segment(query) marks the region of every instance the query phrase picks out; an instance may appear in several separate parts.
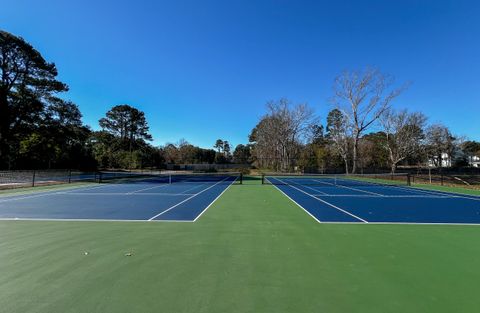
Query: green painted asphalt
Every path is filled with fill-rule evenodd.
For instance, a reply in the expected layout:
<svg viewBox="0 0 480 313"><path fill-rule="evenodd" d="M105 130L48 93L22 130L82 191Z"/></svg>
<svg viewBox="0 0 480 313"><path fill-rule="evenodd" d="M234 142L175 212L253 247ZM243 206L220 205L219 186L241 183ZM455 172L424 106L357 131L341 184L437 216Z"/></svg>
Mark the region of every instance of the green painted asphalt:
<svg viewBox="0 0 480 313"><path fill-rule="evenodd" d="M260 185L259 181L246 179L245 184L231 186L196 223L153 222L72 222L0 221L0 312L66 313L71 312L170 312L174 313L257 312L456 312L477 312L480 305L477 286L480 279L480 226L400 225L365 225L319 224L272 186Z"/></svg>

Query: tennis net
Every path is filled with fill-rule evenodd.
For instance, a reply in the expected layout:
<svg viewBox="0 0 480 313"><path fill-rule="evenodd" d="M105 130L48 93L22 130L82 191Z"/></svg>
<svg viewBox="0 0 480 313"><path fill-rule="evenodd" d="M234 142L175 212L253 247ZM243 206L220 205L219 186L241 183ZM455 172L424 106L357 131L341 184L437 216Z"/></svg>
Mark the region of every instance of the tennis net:
<svg viewBox="0 0 480 313"><path fill-rule="evenodd" d="M143 183L162 184L185 183L197 183L201 184L206 183L211 183L242 184L243 180L243 176L242 173L235 172L201 173L177 173L147 172L149 173L141 172L99 172L99 183Z"/></svg>
<svg viewBox="0 0 480 313"><path fill-rule="evenodd" d="M337 186L373 186L377 185L392 186L410 186L410 177L408 173L388 174L300 174L270 173L266 173L262 175L262 184L283 185L313 185L326 187Z"/></svg>

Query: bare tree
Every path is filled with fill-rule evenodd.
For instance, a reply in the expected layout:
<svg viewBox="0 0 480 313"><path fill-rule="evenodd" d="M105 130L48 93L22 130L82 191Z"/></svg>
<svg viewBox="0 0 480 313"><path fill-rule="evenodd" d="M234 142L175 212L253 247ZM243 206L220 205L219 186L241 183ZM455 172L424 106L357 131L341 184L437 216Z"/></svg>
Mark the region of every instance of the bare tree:
<svg viewBox="0 0 480 313"><path fill-rule="evenodd" d="M345 71L335 79L333 101L337 108L343 111L347 118L352 130L353 151L352 152L352 173L356 172L357 166L358 144L363 133L376 122L383 113L390 107L392 100L399 96L404 88L392 88L393 82L393 78L373 68L368 68L363 71Z"/></svg>
<svg viewBox="0 0 480 313"><path fill-rule="evenodd" d="M424 130L427 117L423 114L418 112L410 113L406 110L404 110L397 112L391 109L384 112L380 118L380 122L386 137L385 146L389 154L389 160L391 168L391 172L395 173L398 163L420 151L422 139L424 138Z"/></svg>
<svg viewBox="0 0 480 313"><path fill-rule="evenodd" d="M271 101L267 103L267 114L262 117L260 121L254 129L250 137L255 143L254 154L260 167L268 167L282 171L287 171L292 168L293 160L298 156L301 145L305 140L309 131L316 120L312 110L305 104L299 104L294 106L286 99L281 99L277 101Z"/></svg>
<svg viewBox="0 0 480 313"><path fill-rule="evenodd" d="M456 139L450 131L445 125L439 124L435 124L428 127L426 131L425 145L424 147L428 161L430 161L434 166L439 167L443 167L442 160L444 160L443 156L446 156L448 162L450 162L456 147Z"/></svg>
<svg viewBox="0 0 480 313"><path fill-rule="evenodd" d="M327 138L331 141L334 152L340 156L344 162L345 167L345 171L348 175L349 171L349 148L350 138L348 121L343 113L339 109L335 109L330 111L327 117Z"/></svg>

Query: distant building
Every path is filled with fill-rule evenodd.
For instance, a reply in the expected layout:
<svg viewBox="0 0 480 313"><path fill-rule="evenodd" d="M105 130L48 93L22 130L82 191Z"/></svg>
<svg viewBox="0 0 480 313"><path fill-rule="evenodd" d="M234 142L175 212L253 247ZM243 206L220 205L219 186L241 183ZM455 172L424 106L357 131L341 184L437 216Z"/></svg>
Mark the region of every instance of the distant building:
<svg viewBox="0 0 480 313"><path fill-rule="evenodd" d="M480 156L476 156L477 155L473 156L468 156L468 161L469 165L473 167L480 168Z"/></svg>
<svg viewBox="0 0 480 313"><path fill-rule="evenodd" d="M452 159L449 155L448 153L442 153L441 155L441 159L440 163L438 160L438 156L434 156L429 159L427 163L429 167L435 167L439 165L441 167L451 167L452 165Z"/></svg>
<svg viewBox="0 0 480 313"><path fill-rule="evenodd" d="M442 153L441 156L441 162L437 161L438 157L436 156L432 157L428 160L427 165L430 167L436 167L439 163L441 167L445 168L447 167L451 167L453 163L452 158L448 153ZM462 159L466 160L471 167L480 168L480 156L463 156ZM459 156L457 156L457 161L459 158Z"/></svg>

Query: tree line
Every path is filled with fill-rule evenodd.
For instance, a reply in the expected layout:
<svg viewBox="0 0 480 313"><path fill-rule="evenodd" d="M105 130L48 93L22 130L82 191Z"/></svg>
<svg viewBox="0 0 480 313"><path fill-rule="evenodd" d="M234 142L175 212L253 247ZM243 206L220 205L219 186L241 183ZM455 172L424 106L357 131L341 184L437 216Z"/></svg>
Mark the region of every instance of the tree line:
<svg viewBox="0 0 480 313"><path fill-rule="evenodd" d="M395 109L392 104L409 84L396 87L392 77L374 68L367 68L359 71L345 71L334 80L333 108L328 114L325 125L321 124L311 108L305 103L293 104L287 98L268 102L266 106L267 112L252 130L249 138L253 162L259 168L285 172L298 171L324 172L333 169L341 169L346 173L357 173L366 169L389 169L393 174L399 165L420 167L469 166L474 157L480 157L480 143L454 135L444 124L429 124L427 116L420 112L410 112L405 109Z"/></svg>
<svg viewBox="0 0 480 313"><path fill-rule="evenodd" d="M464 166L475 156L480 156L480 143L456 136L443 124L428 124L428 120L424 113L393 109L392 104L409 85L395 86L393 78L371 67L361 71L346 71L335 79L332 99L333 109L328 113L325 126L320 123L313 109L306 103L294 104L286 98L266 103L266 111L249 135L247 144L239 144L234 149L227 140L219 139L208 149L198 147L182 139L175 143L168 143L159 147L153 146L147 118L143 112L128 104L115 105L98 121L100 130L95 131L81 122L82 115L77 105L61 96L68 91L68 86L57 79L58 73L55 64L45 60L37 50L22 38L0 30L0 169L65 168L91 169L102 168L163 168L166 164L233 163L250 164L256 168L280 171L323 171L334 168L353 173L369 168L389 168L393 173L399 165L422 165L441 166L443 157L447 155L453 165Z"/></svg>
<svg viewBox="0 0 480 313"><path fill-rule="evenodd" d="M22 38L1 30L0 33L0 169L65 168L93 169L100 168L140 168L151 167L160 168L166 164L247 162L248 158L243 145L239 145L233 152L228 141L219 139L211 149L200 148L182 140L175 144L171 143L157 148L151 144L152 139L145 113L130 105L124 104L113 106L99 121L100 131L94 131L88 126L82 123L82 114L76 104L63 98L62 94L69 90L66 84L58 80L58 72L54 63L46 61L36 49Z"/></svg>

